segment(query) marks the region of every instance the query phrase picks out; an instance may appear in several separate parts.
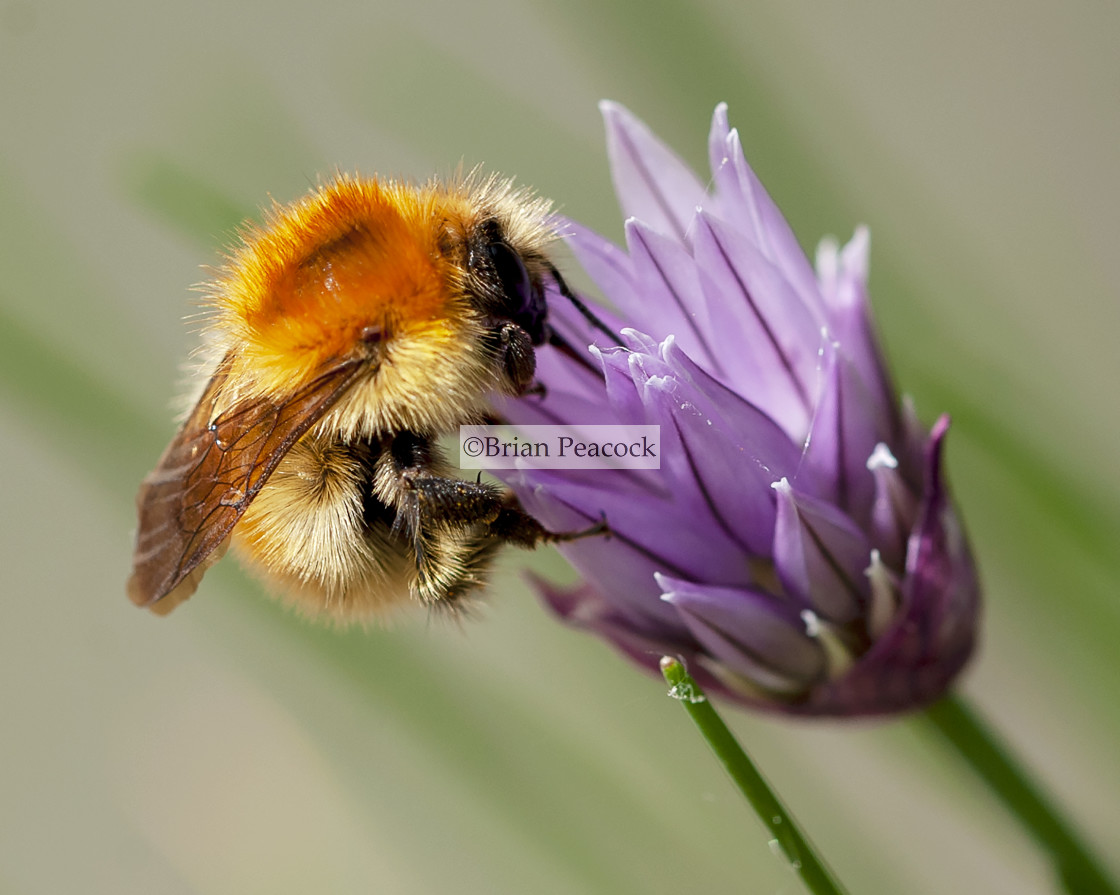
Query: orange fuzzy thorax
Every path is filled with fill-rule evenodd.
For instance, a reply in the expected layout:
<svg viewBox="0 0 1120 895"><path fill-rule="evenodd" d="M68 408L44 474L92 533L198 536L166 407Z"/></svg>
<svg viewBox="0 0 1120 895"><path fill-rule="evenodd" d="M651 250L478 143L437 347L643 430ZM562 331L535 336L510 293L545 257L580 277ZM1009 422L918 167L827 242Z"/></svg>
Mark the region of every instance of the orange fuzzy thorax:
<svg viewBox="0 0 1120 895"><path fill-rule="evenodd" d="M464 197L453 190L407 188L371 180L339 178L294 204L275 207L264 226L249 230L210 294L216 311L212 329L220 348L236 351L232 376L240 392L282 396L292 392L332 364L367 349L362 337L371 327L381 329L380 343L390 358L395 347L418 341L435 351L453 346L461 337L466 315L457 266L441 251L440 241L448 230L462 232L472 213Z"/></svg>

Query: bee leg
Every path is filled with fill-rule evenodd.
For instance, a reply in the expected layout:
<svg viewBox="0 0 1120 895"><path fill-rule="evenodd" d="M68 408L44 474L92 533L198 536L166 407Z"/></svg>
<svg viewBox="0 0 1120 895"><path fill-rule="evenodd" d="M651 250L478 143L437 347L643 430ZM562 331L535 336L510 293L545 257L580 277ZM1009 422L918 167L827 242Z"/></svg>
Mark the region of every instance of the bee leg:
<svg viewBox="0 0 1120 895"><path fill-rule="evenodd" d="M377 497L394 508L396 515L392 528L395 534L410 539L416 558L419 588L424 600L440 600L446 587L447 569L461 565L462 557L454 558L447 552L457 553L446 533L458 530L466 534L469 528L480 523L484 525L497 517L502 507L503 492L500 487L480 482L463 481L444 474L445 466L438 449L429 438L408 431L396 435L383 454L378 474Z"/></svg>
<svg viewBox="0 0 1120 895"><path fill-rule="evenodd" d="M494 485L457 479L443 474L444 467L438 449L425 437L406 432L394 437L390 452L396 483L398 513L404 515L404 522L411 532L428 527L433 523L466 524L494 519L501 508L502 489Z"/></svg>
<svg viewBox="0 0 1120 895"><path fill-rule="evenodd" d="M490 538L531 549L541 543L565 542L591 536L610 533L604 518L586 529L569 532L551 532L522 508L516 496L508 490L488 483L466 481L439 475L414 466L401 470L401 489L409 495L408 504L409 527L414 531L421 531L433 524L469 525L478 523L485 524Z"/></svg>
<svg viewBox="0 0 1120 895"><path fill-rule="evenodd" d="M547 529L537 520L523 509L514 494L507 492L504 496L504 505L496 517L489 525L490 537L529 550L542 543L557 543L568 542L599 535L610 536L610 530L604 514L594 525L579 530L566 532L553 532Z"/></svg>
<svg viewBox="0 0 1120 895"><path fill-rule="evenodd" d="M438 588L430 589L424 596L425 600L434 610L449 610L453 615L471 607L471 597L487 584L493 564L494 556L501 547L501 543L485 536L479 536L465 542L457 553L454 573L439 582Z"/></svg>
<svg viewBox="0 0 1120 895"><path fill-rule="evenodd" d="M531 337L522 327L510 322L504 322L497 332L499 354L506 374L515 394L522 395L530 392L533 388L536 363L535 353Z"/></svg>
<svg viewBox="0 0 1120 895"><path fill-rule="evenodd" d="M523 509L515 495L503 488L489 483L465 481L441 474L438 451L429 438L407 432L396 435L387 453L391 464L393 502L398 514L393 529L411 536L422 581L430 577L430 566L439 560L431 554L438 544L439 527L464 528L474 525L486 526L479 535L487 541L531 548L541 543L563 542L600 534L609 534L605 519L586 529L572 532L550 532Z"/></svg>
<svg viewBox="0 0 1120 895"><path fill-rule="evenodd" d="M568 541L590 536L610 533L604 518L595 525L581 531L561 533L550 532L520 507L513 493L503 494L505 504L486 532L478 534L469 541L464 552L459 555L456 574L443 582L438 594L428 602L435 608L455 613L471 606L469 600L472 593L485 584L496 552L506 543L530 549L540 543Z"/></svg>

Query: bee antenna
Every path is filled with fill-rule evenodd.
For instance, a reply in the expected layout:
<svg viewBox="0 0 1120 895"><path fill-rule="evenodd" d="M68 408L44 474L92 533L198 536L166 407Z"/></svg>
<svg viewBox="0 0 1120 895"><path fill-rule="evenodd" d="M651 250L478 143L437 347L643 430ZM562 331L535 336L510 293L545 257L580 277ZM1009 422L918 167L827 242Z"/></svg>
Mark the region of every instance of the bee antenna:
<svg viewBox="0 0 1120 895"><path fill-rule="evenodd" d="M593 327L609 337L617 345L623 345L621 337L596 316L594 312L578 297L572 291L557 268L549 262L546 266L550 274L554 280L560 292Z"/></svg>

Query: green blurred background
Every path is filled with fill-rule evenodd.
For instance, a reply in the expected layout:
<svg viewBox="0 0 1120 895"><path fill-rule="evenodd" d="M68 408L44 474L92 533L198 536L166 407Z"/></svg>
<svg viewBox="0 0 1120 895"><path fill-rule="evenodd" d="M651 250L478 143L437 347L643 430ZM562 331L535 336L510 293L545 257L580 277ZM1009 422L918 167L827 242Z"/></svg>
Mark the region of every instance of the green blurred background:
<svg viewBox="0 0 1120 895"><path fill-rule="evenodd" d="M1114 264L1120 219L1119 8L1100 3L674 2L473 2L163 3L0 0L0 892L11 893L554 893L799 892L798 886L659 682L635 673L604 646L553 623L522 585L526 556L508 557L488 610L460 628L415 617L390 629L341 634L292 620L228 562L211 572L197 597L166 620L133 609L122 594L131 548L134 490L173 431L167 406L192 336L190 291L236 222L271 197L290 200L333 168L422 176L480 162L553 196L567 214L618 237L596 102L606 96L626 104L703 171L710 110L725 99L752 162L805 244L872 226L872 293L897 377L926 420L951 411L950 470L987 582L984 644L962 687L1001 727L1120 873L1120 598L1118 415L1120 304ZM846 725L797 723L729 711L733 724L853 893L1050 892L1046 866L1000 809L912 723ZM563 577L562 562L542 552L532 565Z"/></svg>

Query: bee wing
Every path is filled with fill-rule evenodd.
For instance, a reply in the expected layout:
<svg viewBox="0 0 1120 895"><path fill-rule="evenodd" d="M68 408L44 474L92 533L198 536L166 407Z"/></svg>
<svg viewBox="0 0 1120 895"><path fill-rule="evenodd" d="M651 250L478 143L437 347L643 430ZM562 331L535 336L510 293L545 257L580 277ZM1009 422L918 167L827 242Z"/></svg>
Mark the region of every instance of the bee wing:
<svg viewBox="0 0 1120 895"><path fill-rule="evenodd" d="M168 611L192 593L203 571L220 557L230 532L291 446L316 423L349 387L363 368L363 360L343 361L280 404L264 397L239 402L215 417L213 413L228 376L228 366L224 361L208 384L199 401L163 455L156 469L145 478L137 498L139 521L128 593L133 602L159 612ZM166 607L152 605L181 587Z"/></svg>

